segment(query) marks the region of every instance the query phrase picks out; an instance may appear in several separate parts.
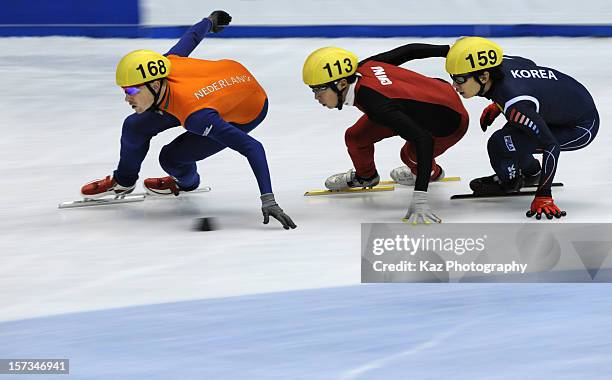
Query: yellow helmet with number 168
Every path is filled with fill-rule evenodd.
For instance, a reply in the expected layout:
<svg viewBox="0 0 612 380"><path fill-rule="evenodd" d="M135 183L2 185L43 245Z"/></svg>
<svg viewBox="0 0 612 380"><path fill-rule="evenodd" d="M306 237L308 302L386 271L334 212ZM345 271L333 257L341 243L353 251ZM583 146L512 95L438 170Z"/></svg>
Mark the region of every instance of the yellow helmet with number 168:
<svg viewBox="0 0 612 380"><path fill-rule="evenodd" d="M358 63L357 56L349 51L336 47L325 47L316 50L309 55L306 60L303 67L303 80L306 85L313 86L317 86L332 82L352 75L356 72Z"/></svg>
<svg viewBox="0 0 612 380"><path fill-rule="evenodd" d="M129 53L122 58L118 64L116 70L116 82L118 86L125 87L139 85L148 82L166 77L170 74L171 64L169 59L161 54L150 50L136 50Z"/></svg>
<svg viewBox="0 0 612 380"><path fill-rule="evenodd" d="M464 37L457 40L452 46L447 54L445 66L447 72L452 75L466 74L498 66L502 63L503 57L503 50L499 45L487 39L480 37Z"/></svg>

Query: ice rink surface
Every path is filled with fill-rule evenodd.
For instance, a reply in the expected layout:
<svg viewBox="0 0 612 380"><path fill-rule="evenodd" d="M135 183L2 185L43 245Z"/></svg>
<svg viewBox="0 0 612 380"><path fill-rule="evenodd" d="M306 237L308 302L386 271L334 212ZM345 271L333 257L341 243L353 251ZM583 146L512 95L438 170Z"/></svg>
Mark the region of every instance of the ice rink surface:
<svg viewBox="0 0 612 380"><path fill-rule="evenodd" d="M121 55L142 47L165 52L174 40L101 40L81 38L0 38L0 72L4 87L0 95L0 165L4 188L0 203L0 358L35 357L71 358L71 378L88 379L274 379L321 379L438 378L445 375L458 379L575 378L607 379L612 368L611 287L606 285L536 285L450 284L360 285L360 222L400 222L412 196L409 188L384 193L304 198L305 190L322 188L325 177L352 167L344 145L344 130L359 118L357 109L329 110L320 106L300 78L304 58L317 47L336 45L352 50L361 58L411 42L452 43L454 39L353 39L205 40L191 57L211 59L232 58L245 64L269 93L270 108L267 120L252 133L266 148L277 201L299 227L286 232L275 221L263 226L257 185L245 157L227 150L198 164L203 183L213 188L212 193L148 200L142 203L58 211L57 203L78 199L80 185L111 173L117 163L122 120L132 112L114 82L114 68ZM600 110L601 126L596 140L584 150L562 153L556 178L566 186L553 192L557 204L568 212L567 219L551 222L612 222L612 201L607 195L612 165L610 63L612 39L519 38L498 40L507 54L524 56L573 76L587 86ZM487 101L481 98L463 101L472 118L467 136L438 160L449 176L462 176L462 182L430 185L430 204L445 223L488 222L537 222L524 218L531 197L478 201L449 201L451 194L467 192L470 178L492 174L486 153L487 137L504 122L500 118L486 134L479 129L478 118ZM398 137L376 144L377 169L384 176L401 162L398 154L403 141ZM163 175L156 158L161 147L183 131L176 127L154 138L140 178ZM425 75L446 78L442 58L404 64ZM220 230L208 232L192 231L195 218L215 216Z"/></svg>

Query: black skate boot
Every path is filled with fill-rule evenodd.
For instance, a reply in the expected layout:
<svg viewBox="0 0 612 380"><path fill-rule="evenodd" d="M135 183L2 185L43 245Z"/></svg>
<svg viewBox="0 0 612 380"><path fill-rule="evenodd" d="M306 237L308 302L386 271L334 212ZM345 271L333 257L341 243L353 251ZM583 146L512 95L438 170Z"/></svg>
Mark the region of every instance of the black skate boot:
<svg viewBox="0 0 612 380"><path fill-rule="evenodd" d="M517 176L513 181L504 183L499 178L496 174L493 175L474 179L470 183L470 187L475 195L502 195L519 191L523 185L523 179L521 175Z"/></svg>
<svg viewBox="0 0 612 380"><path fill-rule="evenodd" d="M539 184L540 176L540 172L536 172L538 173L532 175L526 174L522 174L523 180L523 186L535 186Z"/></svg>
<svg viewBox="0 0 612 380"><path fill-rule="evenodd" d="M534 186L539 184L541 169L540 162L534 159L527 167L522 169L521 172L523 179L523 186Z"/></svg>
<svg viewBox="0 0 612 380"><path fill-rule="evenodd" d="M538 166L538 170L534 172L532 173L534 174L528 173L526 173L525 170L521 171L521 175L523 176L523 186L535 186L540 183L540 173L543 173L542 172L539 168L539 164Z"/></svg>

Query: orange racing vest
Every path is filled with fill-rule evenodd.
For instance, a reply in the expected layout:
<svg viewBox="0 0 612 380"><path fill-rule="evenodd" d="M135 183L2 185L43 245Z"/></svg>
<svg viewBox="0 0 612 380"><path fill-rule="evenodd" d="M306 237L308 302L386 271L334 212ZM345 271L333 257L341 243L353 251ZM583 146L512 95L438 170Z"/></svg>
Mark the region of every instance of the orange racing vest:
<svg viewBox="0 0 612 380"><path fill-rule="evenodd" d="M170 55L171 71L167 79L168 89L160 104L160 109L177 117L183 126L187 117L196 111L207 108L216 110L225 121L241 124L246 124L252 121L260 114L267 96L264 90L249 71L241 64L232 60L211 61Z"/></svg>

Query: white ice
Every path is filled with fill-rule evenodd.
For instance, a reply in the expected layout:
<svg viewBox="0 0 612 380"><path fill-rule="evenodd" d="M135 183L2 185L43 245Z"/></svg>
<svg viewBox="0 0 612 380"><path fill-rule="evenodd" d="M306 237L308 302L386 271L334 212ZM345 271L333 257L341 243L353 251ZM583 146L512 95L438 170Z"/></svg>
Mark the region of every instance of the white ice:
<svg viewBox="0 0 612 380"><path fill-rule="evenodd" d="M79 38L0 38L1 114L0 164L3 188L0 200L0 357L70 357L73 378L325 379L436 378L446 375L456 378L608 378L612 356L609 286L586 285L360 285L360 222L400 222L411 197L411 189L399 187L395 192L310 198L302 197L305 190L321 188L326 176L352 167L344 146L343 131L359 117L359 111L322 109L301 81L301 64L310 51L327 44L345 47L364 57L412 41L451 43L453 39L352 39L206 40L191 56L210 59L233 58L245 64L265 87L271 100L267 120L252 133L266 148L277 201L299 226L287 232L274 222L262 226L258 188L245 158L227 150L198 164L204 183L213 187L212 193L109 207L57 210L58 202L77 199L81 184L111 173L117 163L121 123L130 111L114 81L114 67L121 55L141 47L165 52L173 40L103 40ZM554 192L556 202L569 213L565 220L544 223L612 221L612 200L605 195L611 185L612 135L608 126L612 96L609 66L612 44L610 39L519 38L499 40L509 54L525 56L574 76L590 90L600 110L601 126L596 140L584 150L562 153L556 178L566 186ZM467 136L439 160L448 175L463 177L461 182L430 185L430 204L444 222L534 222L524 217L530 198L478 201L449 201L449 195L468 191L469 178L491 174L486 151L488 133L482 133L477 122L486 100L464 101L472 119ZM377 166L383 176L399 164L400 138L392 138L376 145ZM156 158L161 147L182 131L178 127L154 138L140 178L163 175ZM446 77L441 59L431 59L404 65L429 76ZM215 216L220 229L210 232L192 232L194 218Z"/></svg>

